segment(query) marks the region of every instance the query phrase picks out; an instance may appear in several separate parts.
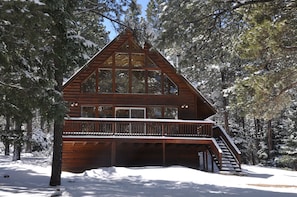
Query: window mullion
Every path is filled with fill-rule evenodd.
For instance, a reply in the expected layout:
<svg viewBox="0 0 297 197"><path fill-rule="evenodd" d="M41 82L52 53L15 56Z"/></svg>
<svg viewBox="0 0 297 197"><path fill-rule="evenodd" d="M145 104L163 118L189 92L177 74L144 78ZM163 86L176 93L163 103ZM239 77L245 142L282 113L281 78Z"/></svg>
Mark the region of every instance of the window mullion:
<svg viewBox="0 0 297 197"><path fill-rule="evenodd" d="M98 67L96 70L96 93L100 92L98 91L99 89L99 85L98 72Z"/></svg>
<svg viewBox="0 0 297 197"><path fill-rule="evenodd" d="M129 69L128 67L129 71L128 69L129 84L129 93L132 93L132 64L131 57L131 53L130 52L128 53L129 59Z"/></svg>
<svg viewBox="0 0 297 197"><path fill-rule="evenodd" d="M115 55L113 52L112 63L112 92L115 93L116 87L115 72Z"/></svg>

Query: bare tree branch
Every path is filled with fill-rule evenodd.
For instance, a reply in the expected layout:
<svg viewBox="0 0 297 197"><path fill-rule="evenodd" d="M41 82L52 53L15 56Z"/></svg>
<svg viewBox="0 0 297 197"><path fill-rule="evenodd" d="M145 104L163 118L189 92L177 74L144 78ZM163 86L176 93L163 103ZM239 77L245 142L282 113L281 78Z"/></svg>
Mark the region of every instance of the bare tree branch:
<svg viewBox="0 0 297 197"><path fill-rule="evenodd" d="M98 5L95 3L91 1L87 1L92 7L93 8L90 8L86 9L80 11L82 12L89 12L89 11L97 14L111 21L112 22L113 22L125 27L129 27L122 22L116 19L114 19L106 15L101 13L98 9Z"/></svg>
<svg viewBox="0 0 297 197"><path fill-rule="evenodd" d="M297 81L295 82L290 84L286 87L281 90L278 94L279 95L280 95L291 89L295 88L297 85Z"/></svg>
<svg viewBox="0 0 297 197"><path fill-rule="evenodd" d="M231 3L235 4L229 8L231 9L228 9L218 10L218 12L212 13L196 20L190 21L186 21L186 23L196 23L201 21L207 18L212 17L216 18L225 13L231 10L232 11L233 11L241 7L254 4L270 2L272 2L275 0L254 0L242 2L237 0L236 1L232 0L229 1L225 1L225 2L233 4Z"/></svg>
<svg viewBox="0 0 297 197"><path fill-rule="evenodd" d="M21 90L23 90L23 88L19 86L11 84L7 84L1 81L0 82L0 86L8 87L11 88L15 88Z"/></svg>

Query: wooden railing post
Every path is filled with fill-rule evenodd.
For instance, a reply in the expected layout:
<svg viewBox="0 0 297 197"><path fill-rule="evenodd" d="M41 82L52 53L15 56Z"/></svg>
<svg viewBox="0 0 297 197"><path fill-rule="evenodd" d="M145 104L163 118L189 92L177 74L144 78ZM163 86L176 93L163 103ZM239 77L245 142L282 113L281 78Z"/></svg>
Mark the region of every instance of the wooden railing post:
<svg viewBox="0 0 297 197"><path fill-rule="evenodd" d="M115 124L117 123L113 122L112 123L112 135L115 135Z"/></svg>
<svg viewBox="0 0 297 197"><path fill-rule="evenodd" d="M209 137L213 137L214 136L213 133L213 129L212 125L208 125L208 127L211 132L211 136Z"/></svg>
<svg viewBox="0 0 297 197"><path fill-rule="evenodd" d="M144 135L148 136L150 135L172 136L205 137L213 137L215 133L212 128L214 124L210 121L181 120L152 119L142 119L144 120L136 119L107 118L84 118L81 117L77 118L65 118L64 134L71 135L121 135ZM129 125L134 128L128 130L131 132L126 132L126 126Z"/></svg>

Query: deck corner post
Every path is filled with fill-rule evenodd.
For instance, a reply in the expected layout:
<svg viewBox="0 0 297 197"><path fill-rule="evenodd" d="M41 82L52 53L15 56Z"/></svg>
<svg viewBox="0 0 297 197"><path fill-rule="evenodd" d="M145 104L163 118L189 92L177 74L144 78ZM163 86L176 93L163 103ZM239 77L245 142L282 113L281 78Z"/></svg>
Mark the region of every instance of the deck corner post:
<svg viewBox="0 0 297 197"><path fill-rule="evenodd" d="M163 156L162 161L163 159L162 163L163 161L163 166L166 166L166 143L164 139L162 144L163 148L162 146Z"/></svg>
<svg viewBox="0 0 297 197"><path fill-rule="evenodd" d="M112 139L111 146L111 166L115 166L116 160L116 142L113 140Z"/></svg>

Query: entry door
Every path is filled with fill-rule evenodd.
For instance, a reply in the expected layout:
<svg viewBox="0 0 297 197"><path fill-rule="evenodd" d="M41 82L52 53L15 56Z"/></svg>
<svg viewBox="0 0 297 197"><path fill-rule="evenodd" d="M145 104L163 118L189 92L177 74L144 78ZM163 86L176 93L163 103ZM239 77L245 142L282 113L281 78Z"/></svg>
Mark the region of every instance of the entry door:
<svg viewBox="0 0 297 197"><path fill-rule="evenodd" d="M136 108L122 107L119 107L115 108L115 117L118 118L126 118L141 119L145 119L146 117L146 113L145 108ZM146 131L145 124L144 122L139 122L135 121L137 122L132 122L128 123L126 122L121 123L121 127L119 128L118 126L118 131L122 133L124 133L127 131L132 134L145 134ZM125 128L122 127L127 127Z"/></svg>

